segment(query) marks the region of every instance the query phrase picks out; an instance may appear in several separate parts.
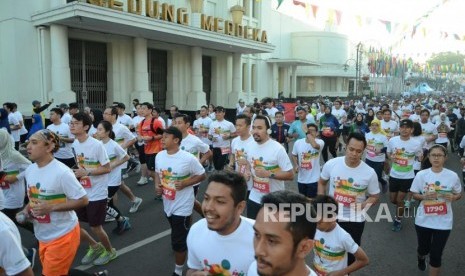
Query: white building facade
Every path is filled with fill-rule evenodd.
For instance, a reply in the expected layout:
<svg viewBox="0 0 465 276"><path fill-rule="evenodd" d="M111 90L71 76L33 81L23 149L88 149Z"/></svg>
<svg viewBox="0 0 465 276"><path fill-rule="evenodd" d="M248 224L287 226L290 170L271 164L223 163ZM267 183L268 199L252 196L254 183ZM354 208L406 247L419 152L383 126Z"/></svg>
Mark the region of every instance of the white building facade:
<svg viewBox="0 0 465 276"><path fill-rule="evenodd" d="M175 104L182 110L193 111L208 103L234 108L240 98L251 104L254 98L277 97L282 90L285 97L329 95L346 96L349 88L349 80L355 75L353 67L347 71L341 70L349 55L347 37L333 33L315 31L305 24L271 9L276 1L266 0L167 0L163 1L143 0L43 0L39 1L23 0L7 0L2 2L0 14L0 96L3 102L9 101L18 103L18 109L26 115L30 114L32 100L38 100L44 103L53 98L56 104L73 102L101 109L115 101L122 102L129 106L132 99L153 102L164 110ZM241 20L235 17L234 7L238 4L242 5L244 14Z"/></svg>

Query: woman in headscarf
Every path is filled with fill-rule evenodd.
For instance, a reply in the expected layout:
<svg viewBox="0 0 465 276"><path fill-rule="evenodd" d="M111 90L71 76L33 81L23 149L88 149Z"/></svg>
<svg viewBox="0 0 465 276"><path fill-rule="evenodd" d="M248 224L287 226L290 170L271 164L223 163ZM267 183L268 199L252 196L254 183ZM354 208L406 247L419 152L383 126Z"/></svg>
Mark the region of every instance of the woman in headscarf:
<svg viewBox="0 0 465 276"><path fill-rule="evenodd" d="M320 137L324 142L324 146L322 150L322 155L324 162L328 162L328 150L335 159L337 156L336 147L336 143L338 138L339 126L339 122L337 118L331 113L332 109L328 105L324 105L324 115L320 117L319 123Z"/></svg>
<svg viewBox="0 0 465 276"><path fill-rule="evenodd" d="M435 141L436 144L440 144L441 145L447 149L448 143L449 143L448 134L451 130L450 125L450 123L445 113L441 113L439 119L440 120L436 122L438 134L438 138Z"/></svg>
<svg viewBox="0 0 465 276"><path fill-rule="evenodd" d="M367 165L374 169L377 175L378 181L381 185L383 193L386 193L388 189L387 181L383 179L382 174L384 166L388 141L386 133L382 130L381 126L381 122L376 118L371 121L370 130L371 130L368 134L367 132L365 137L367 142L366 151L366 157L365 161Z"/></svg>
<svg viewBox="0 0 465 276"><path fill-rule="evenodd" d="M0 185L5 198L4 204L2 212L9 217L13 221L16 223L15 215L22 210L26 193L23 173L31 163L30 161L14 149L14 145L9 137L10 136L5 129L0 129L0 158L4 173L6 173L4 181L0 181ZM17 224L33 232L32 224Z"/></svg>
<svg viewBox="0 0 465 276"><path fill-rule="evenodd" d="M375 118L375 114L373 109L371 108L369 108L365 117L365 122L367 126L370 126L371 125L371 121Z"/></svg>
<svg viewBox="0 0 465 276"><path fill-rule="evenodd" d="M27 138L28 139L36 132L40 130L44 129L44 124L43 126L41 115L39 114L34 114L32 117L32 125L28 133Z"/></svg>
<svg viewBox="0 0 465 276"><path fill-rule="evenodd" d="M350 129L349 133L352 133L357 132L363 134L365 134L370 131L367 125L364 121L364 119L363 114L359 113L356 116L354 121Z"/></svg>

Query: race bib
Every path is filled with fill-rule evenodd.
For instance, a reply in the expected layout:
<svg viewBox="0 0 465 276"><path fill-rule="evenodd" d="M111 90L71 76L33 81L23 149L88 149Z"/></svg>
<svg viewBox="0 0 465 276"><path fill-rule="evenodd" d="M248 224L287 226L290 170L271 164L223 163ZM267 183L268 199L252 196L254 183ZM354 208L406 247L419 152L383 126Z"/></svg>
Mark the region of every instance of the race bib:
<svg viewBox="0 0 465 276"><path fill-rule="evenodd" d="M223 155L232 153L231 152L231 148L229 147L222 147L221 150L221 154Z"/></svg>
<svg viewBox="0 0 465 276"><path fill-rule="evenodd" d="M10 184L7 182L3 180L0 180L0 188L3 190L10 189Z"/></svg>
<svg viewBox="0 0 465 276"><path fill-rule="evenodd" d="M356 197L355 196L342 193L336 190L334 193L334 199L339 203L347 207L351 206L349 205L356 202Z"/></svg>
<svg viewBox="0 0 465 276"><path fill-rule="evenodd" d="M307 162L302 162L301 164L301 168L305 170L311 170L312 168L312 162L310 161L305 161Z"/></svg>
<svg viewBox="0 0 465 276"><path fill-rule="evenodd" d="M36 216L33 214L32 213L33 219L34 219L39 223L49 223L51 222L50 215L51 214L47 214L42 216Z"/></svg>
<svg viewBox="0 0 465 276"><path fill-rule="evenodd" d="M438 136L441 138L447 138L447 133L438 133Z"/></svg>
<svg viewBox="0 0 465 276"><path fill-rule="evenodd" d="M163 197L168 200L175 200L176 190L172 188L168 187L164 185L163 188Z"/></svg>
<svg viewBox="0 0 465 276"><path fill-rule="evenodd" d="M239 171L241 174L245 174L246 172L246 170L247 166L245 165L240 165L239 167Z"/></svg>
<svg viewBox="0 0 465 276"><path fill-rule="evenodd" d="M257 176L253 177L253 188L257 190L258 192L266 194L270 193L270 185L269 178L264 178L256 177Z"/></svg>
<svg viewBox="0 0 465 276"><path fill-rule="evenodd" d="M81 177L79 181L83 188L88 189L92 187L92 186L91 182L90 177L86 176L82 176L84 177Z"/></svg>
<svg viewBox="0 0 465 276"><path fill-rule="evenodd" d="M442 202L433 201L429 202L425 202L424 205L424 210L426 215L443 215L447 214L447 207L446 202Z"/></svg>
<svg viewBox="0 0 465 276"><path fill-rule="evenodd" d="M396 164L402 167L406 167L408 164L408 160L406 159L396 158L395 161Z"/></svg>

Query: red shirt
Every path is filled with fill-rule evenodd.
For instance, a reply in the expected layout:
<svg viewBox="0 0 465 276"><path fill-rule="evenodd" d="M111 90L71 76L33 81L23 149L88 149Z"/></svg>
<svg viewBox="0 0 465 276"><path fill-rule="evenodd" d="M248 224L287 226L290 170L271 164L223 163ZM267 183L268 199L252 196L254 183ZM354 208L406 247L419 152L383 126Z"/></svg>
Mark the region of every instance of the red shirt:
<svg viewBox="0 0 465 276"><path fill-rule="evenodd" d="M156 119L153 119L153 125L151 128L150 123L152 122L152 118L148 119L145 119L142 125L142 121L141 123L138 131L140 136L149 136L153 137L159 134L161 134L161 131L163 128L161 121ZM161 139L157 139L159 140L153 140L145 141L144 149L144 153L147 154L155 154L161 151L162 149Z"/></svg>

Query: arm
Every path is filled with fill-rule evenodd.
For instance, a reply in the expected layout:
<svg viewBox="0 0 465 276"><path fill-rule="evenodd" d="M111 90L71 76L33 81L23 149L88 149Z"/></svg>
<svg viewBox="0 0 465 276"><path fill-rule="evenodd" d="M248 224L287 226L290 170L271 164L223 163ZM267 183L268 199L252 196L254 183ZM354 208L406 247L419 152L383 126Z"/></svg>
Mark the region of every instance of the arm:
<svg viewBox="0 0 465 276"><path fill-rule="evenodd" d="M110 170L112 170L117 167L126 162L130 159L129 155L126 154L123 158L114 162L114 164L110 164Z"/></svg>
<svg viewBox="0 0 465 276"><path fill-rule="evenodd" d="M211 150L209 149L206 153L205 152L200 160L200 163L203 164L208 160L210 159L210 158L213 154ZM230 156L233 156L233 154L230 154Z"/></svg>
<svg viewBox="0 0 465 276"><path fill-rule="evenodd" d="M369 195L367 199L363 202L362 203L361 208L362 206L362 209L366 207L367 206L369 207L377 203L379 199L379 194L375 194L373 195Z"/></svg>
<svg viewBox="0 0 465 276"><path fill-rule="evenodd" d="M162 187L159 175L158 173L155 173L155 176L154 183L156 195L160 196L161 194L162 196Z"/></svg>
<svg viewBox="0 0 465 276"><path fill-rule="evenodd" d="M179 181L175 181L175 186L178 191L190 186L191 186L204 180L205 178L206 180L206 174L204 173L200 175L194 175L187 178Z"/></svg>
<svg viewBox="0 0 465 276"><path fill-rule="evenodd" d="M79 178L85 176L93 176L105 174L111 172L110 163L109 161L107 164L99 166L99 167L91 171L87 170L84 168L75 169L74 172L76 177Z"/></svg>
<svg viewBox="0 0 465 276"><path fill-rule="evenodd" d="M329 180L328 178L328 180L322 179L321 176L318 182L318 187L317 194L320 195L325 195L326 193L326 187Z"/></svg>
<svg viewBox="0 0 465 276"><path fill-rule="evenodd" d="M62 203L56 204L50 204L45 201L40 201L40 203L39 204L35 204L32 210L35 216L42 216L48 214L52 212L61 212L70 211L74 210L79 209L88 205L88 200L87 196L84 196L79 199L76 200L72 199L67 199L67 201Z"/></svg>
<svg viewBox="0 0 465 276"><path fill-rule="evenodd" d="M231 153L230 155L229 153L229 162L227 166L229 167L229 169L233 170L235 163L235 154ZM211 150L210 151L211 153Z"/></svg>
<svg viewBox="0 0 465 276"><path fill-rule="evenodd" d="M369 263L369 258L361 247L358 247L357 251L354 253L355 261L349 266L342 270L338 271L336 275L347 275L352 273L368 265ZM334 274L330 273L327 275L330 276Z"/></svg>
<svg viewBox="0 0 465 276"><path fill-rule="evenodd" d="M54 102L52 101L44 105L39 108L34 108L34 112L38 113L36 114L40 113L45 110L49 108L48 107Z"/></svg>
<svg viewBox="0 0 465 276"><path fill-rule="evenodd" d="M297 155L292 154L294 155L292 155L292 160L294 165L294 169L295 173L298 173L299 167L298 158L297 160Z"/></svg>
<svg viewBox="0 0 465 276"><path fill-rule="evenodd" d="M130 147L135 144L135 143L137 140L138 139L134 138L130 140L129 140L121 145L122 148L125 149L129 148Z"/></svg>
<svg viewBox="0 0 465 276"><path fill-rule="evenodd" d="M192 269L189 268L186 274L186 276L208 276L210 275L208 271L203 271Z"/></svg>
<svg viewBox="0 0 465 276"><path fill-rule="evenodd" d="M73 143L75 139L76 138L71 138L67 137L69 138L65 138L61 136L60 135L60 139L62 142L69 143Z"/></svg>

